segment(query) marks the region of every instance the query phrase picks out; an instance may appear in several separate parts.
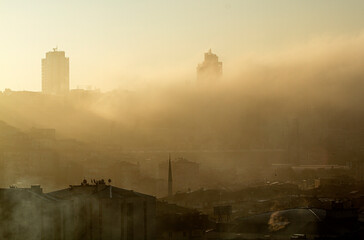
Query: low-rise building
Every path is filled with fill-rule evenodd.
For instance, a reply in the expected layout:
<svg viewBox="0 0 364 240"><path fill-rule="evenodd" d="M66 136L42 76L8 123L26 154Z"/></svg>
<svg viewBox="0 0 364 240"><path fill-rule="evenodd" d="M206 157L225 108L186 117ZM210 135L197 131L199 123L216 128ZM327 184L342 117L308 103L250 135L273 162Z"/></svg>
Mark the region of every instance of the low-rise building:
<svg viewBox="0 0 364 240"><path fill-rule="evenodd" d="M90 184L84 180L81 185L71 185L69 188L49 193L49 195L58 199L67 200L71 200L73 206L75 217L72 221L75 227L74 232L75 239L106 239L110 240L114 239L147 240L155 240L155 234L156 198L151 196L132 191L119 188L107 184L102 180L98 181L94 181Z"/></svg>
<svg viewBox="0 0 364 240"><path fill-rule="evenodd" d="M0 189L0 239L43 239L76 240L80 239L99 240L104 239L111 240L116 239L139 240L152 240L156 239L156 199L155 197L116 187L106 184L104 180L88 182L85 180L79 185L72 185L68 188L49 193L43 193L42 189L38 186L33 186L30 188L16 188Z"/></svg>

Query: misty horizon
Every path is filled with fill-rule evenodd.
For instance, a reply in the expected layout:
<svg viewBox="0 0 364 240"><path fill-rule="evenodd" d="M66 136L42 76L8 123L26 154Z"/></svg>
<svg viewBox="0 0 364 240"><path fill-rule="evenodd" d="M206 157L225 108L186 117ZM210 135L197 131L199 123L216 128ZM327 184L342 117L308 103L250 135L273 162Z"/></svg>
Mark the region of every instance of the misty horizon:
<svg viewBox="0 0 364 240"><path fill-rule="evenodd" d="M192 0L173 2L164 0L122 1L0 0L0 26L2 37L0 50L0 239L76 240L80 239L167 240L217 240L312 239L364 239L364 14L364 2L357 0L342 1L238 0Z"/></svg>

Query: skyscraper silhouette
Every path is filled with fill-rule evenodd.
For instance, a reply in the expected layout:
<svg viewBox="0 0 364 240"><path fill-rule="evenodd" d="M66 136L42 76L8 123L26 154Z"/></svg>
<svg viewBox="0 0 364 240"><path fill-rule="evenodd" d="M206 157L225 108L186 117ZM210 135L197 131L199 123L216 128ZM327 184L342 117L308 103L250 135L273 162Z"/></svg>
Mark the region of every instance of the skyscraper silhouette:
<svg viewBox="0 0 364 240"><path fill-rule="evenodd" d="M65 51L57 51L57 48L55 48L51 51L46 53L46 58L42 59L42 92L46 94L50 94L61 95L67 94L69 90L69 58L65 57Z"/></svg>
<svg viewBox="0 0 364 240"><path fill-rule="evenodd" d="M204 62L198 65L197 68L197 78L198 82L204 82L208 83L210 82L214 82L219 79L222 75L222 62L218 62L218 57L217 55L212 53L211 49L206 53L204 55Z"/></svg>

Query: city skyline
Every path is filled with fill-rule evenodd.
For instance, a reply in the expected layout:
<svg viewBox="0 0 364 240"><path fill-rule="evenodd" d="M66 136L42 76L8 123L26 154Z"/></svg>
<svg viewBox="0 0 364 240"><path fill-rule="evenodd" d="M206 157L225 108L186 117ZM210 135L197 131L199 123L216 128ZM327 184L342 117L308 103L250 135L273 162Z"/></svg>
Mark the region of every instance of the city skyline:
<svg viewBox="0 0 364 240"><path fill-rule="evenodd" d="M76 0L0 0L0 184L0 239L60 239L65 240L88 239L167 240L320 239L364 239L364 93L364 1L314 0L192 0L178 1L156 0Z"/></svg>
<svg viewBox="0 0 364 240"><path fill-rule="evenodd" d="M292 48L304 48L316 41L328 42L344 38L354 38L361 34L364 27L361 14L364 4L359 1L319 1L308 1L296 3L281 0L274 3L267 1L260 2L252 1L191 1L171 4L164 1L146 1L141 3L109 1L107 5L94 1L65 1L54 5L52 1L4 1L0 2L0 26L3 30L4 37L0 49L2 53L0 63L4 70L0 76L0 91L5 89L38 91L42 88L38 80L42 78L39 69L39 60L45 52L57 45L66 50L73 60L71 89L81 85L89 85L106 90L117 88L128 88L147 82L190 80L195 78L195 67L201 60L201 53L211 48L223 59L225 72L230 72L245 59L263 58L267 55L288 51ZM15 71L22 65L23 71ZM23 56L18 59L13 56Z"/></svg>

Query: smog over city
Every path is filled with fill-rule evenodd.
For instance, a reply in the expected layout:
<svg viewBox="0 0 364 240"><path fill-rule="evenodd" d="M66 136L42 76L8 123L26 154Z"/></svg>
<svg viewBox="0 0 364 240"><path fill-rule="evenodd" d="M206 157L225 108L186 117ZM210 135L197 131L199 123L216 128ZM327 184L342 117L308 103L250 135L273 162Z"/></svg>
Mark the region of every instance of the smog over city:
<svg viewBox="0 0 364 240"><path fill-rule="evenodd" d="M141 1L0 0L0 239L49 239L66 240L87 239L164 240L299 239L364 239L364 2L358 0L336 1L203 0L185 1L145 0Z"/></svg>

